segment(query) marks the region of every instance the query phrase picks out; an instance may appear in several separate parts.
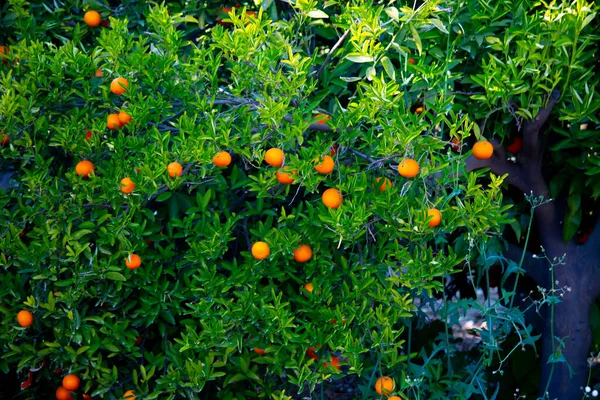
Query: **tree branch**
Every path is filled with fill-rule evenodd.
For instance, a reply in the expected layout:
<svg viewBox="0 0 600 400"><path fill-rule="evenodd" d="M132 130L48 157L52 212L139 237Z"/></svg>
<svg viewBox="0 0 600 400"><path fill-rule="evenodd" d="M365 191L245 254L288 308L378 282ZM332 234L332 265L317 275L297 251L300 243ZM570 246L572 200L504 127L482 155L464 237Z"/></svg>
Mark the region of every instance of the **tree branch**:
<svg viewBox="0 0 600 400"><path fill-rule="evenodd" d="M344 33L330 50L327 55L326 58L321 66L317 72L317 77L320 77L324 69L328 64L332 58L333 54L342 44L343 43L350 32L350 30L346 30Z"/></svg>
<svg viewBox="0 0 600 400"><path fill-rule="evenodd" d="M534 119L525 123L523 130L523 149L519 158L519 162L530 167L541 168L542 151L543 151L539 143L540 139L540 130L547 120L560 95L558 90L554 89L550 96L546 107L540 109Z"/></svg>

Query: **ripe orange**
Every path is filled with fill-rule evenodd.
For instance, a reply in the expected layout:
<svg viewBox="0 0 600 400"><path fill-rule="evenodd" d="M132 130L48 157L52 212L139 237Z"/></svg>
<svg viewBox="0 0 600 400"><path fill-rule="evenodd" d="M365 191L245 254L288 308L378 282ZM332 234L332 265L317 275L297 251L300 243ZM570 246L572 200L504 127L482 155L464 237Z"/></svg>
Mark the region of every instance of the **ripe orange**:
<svg viewBox="0 0 600 400"><path fill-rule="evenodd" d="M394 379L387 376L383 376L376 381L375 388L376 392L380 395L382 395L389 396L393 391L395 386Z"/></svg>
<svg viewBox="0 0 600 400"><path fill-rule="evenodd" d="M418 174L419 170L419 164L415 160L410 158L406 158L399 163L398 167L398 171L401 176L408 178L413 178Z"/></svg>
<svg viewBox="0 0 600 400"><path fill-rule="evenodd" d="M116 78L111 82L110 87L111 92L117 95L121 95L122 94L126 91L129 86L128 82L125 78L119 77L117 78Z"/></svg>
<svg viewBox="0 0 600 400"><path fill-rule="evenodd" d="M0 146L8 146L10 142L10 138L8 134L3 134L3 136L1 131L0 134L1 135L2 135L0 139Z"/></svg>
<svg viewBox="0 0 600 400"><path fill-rule="evenodd" d="M82 397L85 400L91 400L92 398L91 396L87 394L83 394Z"/></svg>
<svg viewBox="0 0 600 400"><path fill-rule="evenodd" d="M183 170L181 165L177 162L171 162L167 167L168 172L170 177L173 178L177 176L181 176Z"/></svg>
<svg viewBox="0 0 600 400"><path fill-rule="evenodd" d="M381 192L385 191L388 187L392 187L393 185L390 179L386 178L384 178L382 183L379 188L380 193ZM381 181L382 177L378 177L377 179L376 177L376 182L378 182L379 183Z"/></svg>
<svg viewBox="0 0 600 400"><path fill-rule="evenodd" d="M391 396L390 398L389 396L387 400L403 400L400 397L396 396Z"/></svg>
<svg viewBox="0 0 600 400"><path fill-rule="evenodd" d="M341 205L343 198L339 190L332 188L330 188L325 191L322 195L322 200L325 206L329 207L330 208L336 209Z"/></svg>
<svg viewBox="0 0 600 400"><path fill-rule="evenodd" d="M254 258L258 260L262 260L266 258L270 255L270 249L267 243L260 241L258 242L257 242L252 245L251 252Z"/></svg>
<svg viewBox="0 0 600 400"><path fill-rule="evenodd" d="M488 141L486 140L482 140L478 142L473 146L473 156L478 159L489 159L493 154L494 150L492 144Z"/></svg>
<svg viewBox="0 0 600 400"><path fill-rule="evenodd" d="M302 263L309 261L312 257L312 249L307 245L303 244L303 245L293 251L295 261Z"/></svg>
<svg viewBox="0 0 600 400"><path fill-rule="evenodd" d="M263 355L267 352L264 350L259 348L255 348L252 350L256 353L260 355Z"/></svg>
<svg viewBox="0 0 600 400"><path fill-rule="evenodd" d="M130 391L125 392L123 398L126 399L132 400L135 399L134 391L132 390L128 390Z"/></svg>
<svg viewBox="0 0 600 400"><path fill-rule="evenodd" d="M418 114L424 113L422 112L424 111L423 107L418 107L415 109L415 113Z"/></svg>
<svg viewBox="0 0 600 400"><path fill-rule="evenodd" d="M313 292L314 288L312 284L313 283L307 283L304 285L304 289L311 293Z"/></svg>
<svg viewBox="0 0 600 400"><path fill-rule="evenodd" d="M80 176L84 178L88 177L90 173L94 171L94 164L87 160L84 160L79 162L76 166L76 173Z"/></svg>
<svg viewBox="0 0 600 400"><path fill-rule="evenodd" d="M127 124L131 122L132 121L132 117L124 111L120 111L118 115L118 118L122 126Z"/></svg>
<svg viewBox="0 0 600 400"><path fill-rule="evenodd" d="M87 25L91 27L95 27L99 26L101 22L101 18L100 14L96 11L92 10L88 11L84 14L84 21Z"/></svg>
<svg viewBox="0 0 600 400"><path fill-rule="evenodd" d="M5 55L9 53L9 51L8 47L4 46L0 46L0 55Z"/></svg>
<svg viewBox="0 0 600 400"><path fill-rule="evenodd" d="M114 114L109 114L107 118L107 128L111 130L115 130L120 128L123 126L119 118L119 114L113 113Z"/></svg>
<svg viewBox="0 0 600 400"><path fill-rule="evenodd" d="M31 312L27 310L21 310L17 315L17 321L21 327L28 327L32 325L34 318Z"/></svg>
<svg viewBox="0 0 600 400"><path fill-rule="evenodd" d="M77 390L80 384L80 379L77 375L73 374L69 374L64 377L62 383L64 388L71 391Z"/></svg>
<svg viewBox="0 0 600 400"><path fill-rule="evenodd" d="M284 153L282 150L275 148L270 148L265 154L265 160L268 164L272 166L279 167L283 165L284 157Z"/></svg>
<svg viewBox="0 0 600 400"><path fill-rule="evenodd" d="M315 166L315 170L320 173L323 174L327 174L331 173L334 169L335 163L332 157L328 155L325 155L322 159L321 163Z"/></svg>
<svg viewBox="0 0 600 400"><path fill-rule="evenodd" d="M213 162L215 166L222 167L226 167L230 164L232 159L230 154L226 151L221 151L216 154L213 158Z"/></svg>
<svg viewBox="0 0 600 400"><path fill-rule="evenodd" d="M103 77L104 75L103 71L101 69L97 69L94 75L92 75L92 78L97 77Z"/></svg>
<svg viewBox="0 0 600 400"><path fill-rule="evenodd" d="M316 116L317 121L315 122L318 124L322 124L326 125L328 120L332 119L331 118L331 116L326 114L320 113Z"/></svg>
<svg viewBox="0 0 600 400"><path fill-rule="evenodd" d="M408 62L413 65L415 64L415 60L412 58L410 58L409 57Z"/></svg>
<svg viewBox="0 0 600 400"><path fill-rule="evenodd" d="M92 131L87 131L85 135L86 141L88 141L92 138L93 134Z"/></svg>
<svg viewBox="0 0 600 400"><path fill-rule="evenodd" d="M433 209L429 209L427 212L428 217L432 217L428 224L430 227L434 227L438 226L441 222L442 218L441 212L438 209L434 208Z"/></svg>
<svg viewBox="0 0 600 400"><path fill-rule="evenodd" d="M294 183L294 179L290 173L285 172L281 171L277 171L276 174L276 179L282 184L287 185L292 184Z"/></svg>
<svg viewBox="0 0 600 400"><path fill-rule="evenodd" d="M127 268L131 269L135 269L141 266L142 261L140 256L133 253L131 253L126 259L125 263L126 263Z"/></svg>
<svg viewBox="0 0 600 400"><path fill-rule="evenodd" d="M121 187L120 186L121 191L125 194L129 194L132 193L136 186L136 184L128 177L122 179L120 183Z"/></svg>
<svg viewBox="0 0 600 400"><path fill-rule="evenodd" d="M73 396L70 391L69 391L65 388L61 386L56 391L56 399L59 400L73 400Z"/></svg>

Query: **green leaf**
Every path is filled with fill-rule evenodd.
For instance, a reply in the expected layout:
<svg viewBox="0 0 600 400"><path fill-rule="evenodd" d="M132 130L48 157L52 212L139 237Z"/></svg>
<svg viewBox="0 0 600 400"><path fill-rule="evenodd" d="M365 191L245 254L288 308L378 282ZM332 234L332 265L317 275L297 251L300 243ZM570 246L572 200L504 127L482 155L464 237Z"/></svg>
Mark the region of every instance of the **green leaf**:
<svg viewBox="0 0 600 400"><path fill-rule="evenodd" d="M373 60L372 56L367 56L361 55L358 53L350 53L352 54L348 54L345 58L355 63L361 63L372 62Z"/></svg>
<svg viewBox="0 0 600 400"><path fill-rule="evenodd" d="M395 80L395 69L390 59L386 56L384 56L381 60L381 62L387 74L390 78L390 79Z"/></svg>
<svg viewBox="0 0 600 400"><path fill-rule="evenodd" d="M172 192L171 191L167 191L158 196L156 199L157 202L163 202L167 200L172 196Z"/></svg>
<svg viewBox="0 0 600 400"><path fill-rule="evenodd" d="M320 10L311 10L313 11L309 11L307 15L311 18L316 18L327 19L329 18L328 14Z"/></svg>
<svg viewBox="0 0 600 400"><path fill-rule="evenodd" d="M415 42L415 45L420 56L422 53L422 45L420 37L416 29L413 25L410 25L410 30L412 35Z"/></svg>
<svg viewBox="0 0 600 400"><path fill-rule="evenodd" d="M106 278L115 281L126 281L127 279L120 273L111 271L111 272L106 273Z"/></svg>
<svg viewBox="0 0 600 400"><path fill-rule="evenodd" d="M395 21L399 21L399 12L397 8L395 7L389 7L385 9L386 14L392 19Z"/></svg>
<svg viewBox="0 0 600 400"><path fill-rule="evenodd" d="M430 19L428 22L432 24L443 33L447 34L449 33L445 26L443 24L439 19Z"/></svg>

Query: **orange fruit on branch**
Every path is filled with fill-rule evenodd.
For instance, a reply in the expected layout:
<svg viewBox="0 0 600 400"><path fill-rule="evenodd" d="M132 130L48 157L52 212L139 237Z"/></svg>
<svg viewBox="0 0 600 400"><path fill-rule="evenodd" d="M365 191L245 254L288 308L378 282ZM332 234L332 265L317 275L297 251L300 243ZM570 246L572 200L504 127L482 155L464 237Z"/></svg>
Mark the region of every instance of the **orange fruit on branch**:
<svg viewBox="0 0 600 400"><path fill-rule="evenodd" d="M413 178L418 174L419 170L419 166L418 162L410 158L406 158L400 162L398 166L398 171L401 176L408 178Z"/></svg>
<svg viewBox="0 0 600 400"><path fill-rule="evenodd" d="M120 183L121 187L120 186L121 191L125 194L129 194L132 193L136 186L136 184L128 177L122 179Z"/></svg>
<svg viewBox="0 0 600 400"><path fill-rule="evenodd" d="M267 163L272 166L279 167L283 165L284 157L284 153L282 150L275 148L270 148L265 154L265 158L264 158Z"/></svg>
<svg viewBox="0 0 600 400"><path fill-rule="evenodd" d="M334 169L335 163L332 157L328 155L325 155L322 159L322 160L319 164L315 166L315 170L321 174L327 174L331 173Z"/></svg>
<svg viewBox="0 0 600 400"><path fill-rule="evenodd" d="M476 158L481 160L488 159L492 156L494 151L493 146L488 140L482 140L478 142L473 146L473 156Z"/></svg>
<svg viewBox="0 0 600 400"><path fill-rule="evenodd" d="M59 400L73 400L73 396L70 391L65 388L61 386L56 391L56 399Z"/></svg>
<svg viewBox="0 0 600 400"><path fill-rule="evenodd" d="M78 389L80 384L80 380L78 376L74 374L69 374L64 377L62 383L63 387L68 390L73 391Z"/></svg>
<svg viewBox="0 0 600 400"><path fill-rule="evenodd" d="M131 122L132 121L132 117L124 111L120 111L118 115L118 118L122 126L127 124Z"/></svg>
<svg viewBox="0 0 600 400"><path fill-rule="evenodd" d="M111 130L115 130L121 128L123 125L120 119L119 118L119 114L113 113L114 114L109 114L107 118L107 128Z"/></svg>
<svg viewBox="0 0 600 400"><path fill-rule="evenodd" d="M267 352L265 350L258 348L253 348L253 351L258 354L261 355L263 355Z"/></svg>
<svg viewBox="0 0 600 400"><path fill-rule="evenodd" d="M116 78L111 82L110 87L111 92L117 95L121 95L126 91L129 86L127 79L121 77L117 77L119 78Z"/></svg>
<svg viewBox="0 0 600 400"><path fill-rule="evenodd" d="M125 399L134 400L136 397L133 390L127 390L129 391L125 392L123 398Z"/></svg>
<svg viewBox="0 0 600 400"><path fill-rule="evenodd" d="M30 311L26 310L21 310L17 315L17 320L18 324L22 327L28 327L32 325L34 319L33 315Z"/></svg>
<svg viewBox="0 0 600 400"><path fill-rule="evenodd" d="M303 244L303 245L293 251L295 261L302 263L309 261L312 257L312 249L307 245Z"/></svg>
<svg viewBox="0 0 600 400"><path fill-rule="evenodd" d="M328 120L331 120L331 116L327 114L322 113L318 113L316 117L316 123L326 125Z"/></svg>
<svg viewBox="0 0 600 400"><path fill-rule="evenodd" d="M142 263L141 257L139 255L132 253L127 257L125 262L128 269L135 269L140 267Z"/></svg>
<svg viewBox="0 0 600 400"><path fill-rule="evenodd" d="M229 153L225 151L221 151L216 154L213 158L213 163L215 166L222 167L226 167L230 164L232 159L230 154Z"/></svg>
<svg viewBox="0 0 600 400"><path fill-rule="evenodd" d="M311 284L313 283L307 283L304 285L304 289L311 293L313 292L314 288L315 287Z"/></svg>
<svg viewBox="0 0 600 400"><path fill-rule="evenodd" d="M322 195L322 201L324 205L330 208L337 209L341 205L343 198L341 194L338 190L334 188L330 188L325 191Z"/></svg>
<svg viewBox="0 0 600 400"><path fill-rule="evenodd" d="M438 226L441 222L442 218L441 212L438 209L434 208L433 209L429 209L427 212L428 217L432 217L428 223L429 227L434 227Z"/></svg>
<svg viewBox="0 0 600 400"><path fill-rule="evenodd" d="M99 26L101 22L101 18L100 14L96 11L92 10L88 11L84 14L84 21L87 25L91 27L95 27Z"/></svg>
<svg viewBox="0 0 600 400"><path fill-rule="evenodd" d="M171 178L175 178L177 176L181 176L183 171L183 169L180 163L176 162L172 162L167 166L167 170Z"/></svg>
<svg viewBox="0 0 600 400"><path fill-rule="evenodd" d="M77 175L82 176L80 177L86 178L88 177L90 173L94 171L94 164L87 160L81 160L76 166L76 171Z"/></svg>
<svg viewBox="0 0 600 400"><path fill-rule="evenodd" d="M1 131L0 133L0 146L8 146L10 142L10 138L8 134L3 134Z"/></svg>
<svg viewBox="0 0 600 400"><path fill-rule="evenodd" d="M276 179L282 184L287 185L292 184L294 183L294 179L290 173L285 172L281 171L277 171L276 174Z"/></svg>
<svg viewBox="0 0 600 400"><path fill-rule="evenodd" d="M267 258L270 254L270 249L267 243L265 242L261 241L257 242L252 245L251 252L254 258L258 260L262 260Z"/></svg>
<svg viewBox="0 0 600 400"><path fill-rule="evenodd" d="M391 378L387 376L383 376L377 380L375 384L375 388L376 392L380 395L388 396L393 392L395 385L393 378Z"/></svg>
<svg viewBox="0 0 600 400"><path fill-rule="evenodd" d="M391 180L386 177L387 178L383 178L383 181L379 187L379 191L381 192L385 191L388 187L392 187L393 185L391 181ZM379 177L375 179L378 184L381 181L382 177Z"/></svg>

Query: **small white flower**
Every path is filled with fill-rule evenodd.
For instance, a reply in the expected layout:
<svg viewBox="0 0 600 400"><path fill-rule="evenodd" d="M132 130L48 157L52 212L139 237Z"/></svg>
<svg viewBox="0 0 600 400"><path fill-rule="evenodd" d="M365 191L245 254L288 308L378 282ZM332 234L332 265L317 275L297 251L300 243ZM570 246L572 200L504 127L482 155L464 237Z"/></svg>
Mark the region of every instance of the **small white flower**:
<svg viewBox="0 0 600 400"><path fill-rule="evenodd" d="M592 392L592 396L595 397L599 396L598 395L598 390L593 390Z"/></svg>
<svg viewBox="0 0 600 400"><path fill-rule="evenodd" d="M585 387L585 392L587 393L591 392L591 388L588 386Z"/></svg>

